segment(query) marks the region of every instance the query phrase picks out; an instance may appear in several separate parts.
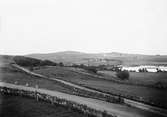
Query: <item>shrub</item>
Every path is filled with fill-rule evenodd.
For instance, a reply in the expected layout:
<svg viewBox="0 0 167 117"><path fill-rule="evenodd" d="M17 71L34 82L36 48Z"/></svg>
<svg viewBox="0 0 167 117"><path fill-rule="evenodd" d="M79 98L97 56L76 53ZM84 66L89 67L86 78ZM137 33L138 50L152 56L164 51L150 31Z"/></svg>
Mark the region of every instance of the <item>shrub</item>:
<svg viewBox="0 0 167 117"><path fill-rule="evenodd" d="M59 66L63 67L65 65L63 64L65 63L61 62L60 61Z"/></svg>
<svg viewBox="0 0 167 117"><path fill-rule="evenodd" d="M145 68L141 68L140 70L139 68L139 72L147 72L149 71Z"/></svg>
<svg viewBox="0 0 167 117"><path fill-rule="evenodd" d="M87 67L86 70L88 70L88 71L93 73L97 73L97 69L95 67L91 66L89 67Z"/></svg>
<svg viewBox="0 0 167 117"><path fill-rule="evenodd" d="M126 80L129 79L129 75L130 76L128 71L126 70L122 71L118 71L116 74L116 76L122 80Z"/></svg>
<svg viewBox="0 0 167 117"><path fill-rule="evenodd" d="M49 60L44 60L40 62L40 66L47 66L45 65L52 66L56 66L58 64L56 63L55 63Z"/></svg>

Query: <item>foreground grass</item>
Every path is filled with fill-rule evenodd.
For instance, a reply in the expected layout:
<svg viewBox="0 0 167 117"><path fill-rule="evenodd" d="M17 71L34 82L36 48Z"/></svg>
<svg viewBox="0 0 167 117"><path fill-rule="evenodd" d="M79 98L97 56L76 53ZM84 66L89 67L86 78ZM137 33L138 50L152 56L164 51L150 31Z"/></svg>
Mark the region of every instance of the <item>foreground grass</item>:
<svg viewBox="0 0 167 117"><path fill-rule="evenodd" d="M84 114L78 112L74 110L66 109L68 108L58 105L52 105L48 103L40 101L41 102L37 102L36 100L24 97L15 96L0 94L0 117L87 117L83 115Z"/></svg>
<svg viewBox="0 0 167 117"><path fill-rule="evenodd" d="M131 85L115 83L114 82L103 79L92 77L90 75L86 75L75 72L72 71L67 68L63 67L45 67L38 70L35 70L35 72L45 75L49 77L57 78L75 83L81 85L88 87L97 89L108 92L113 92L128 95L134 96L138 96L142 98L145 98L164 106L167 108L167 89L158 89L154 88L146 87Z"/></svg>

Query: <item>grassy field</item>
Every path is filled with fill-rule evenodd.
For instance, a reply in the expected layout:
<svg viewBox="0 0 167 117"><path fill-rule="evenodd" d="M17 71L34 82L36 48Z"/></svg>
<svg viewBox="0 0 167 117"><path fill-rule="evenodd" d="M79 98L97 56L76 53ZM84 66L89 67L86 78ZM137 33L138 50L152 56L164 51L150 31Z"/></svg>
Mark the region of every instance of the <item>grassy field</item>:
<svg viewBox="0 0 167 117"><path fill-rule="evenodd" d="M66 88L59 83L55 81L44 79L37 77L31 76L17 70L11 66L9 65L4 65L6 66L1 66L0 69L0 81L1 81L9 83L13 83L13 84L17 82L17 84L21 85L25 85L28 84L28 86L35 87L37 85L40 87L38 88L43 88L53 90L64 92L67 92L68 93L72 91L68 88Z"/></svg>
<svg viewBox="0 0 167 117"><path fill-rule="evenodd" d="M73 110L68 109L65 107L58 105L52 105L48 103L40 101L41 102L37 102L36 100L28 98L23 97L0 94L0 117L87 117L83 115L83 114Z"/></svg>
<svg viewBox="0 0 167 117"><path fill-rule="evenodd" d="M159 103L165 105L167 108L167 89L159 89L146 87L140 86L131 85L114 83L114 82L108 80L96 78L94 77L89 76L91 75L82 74L69 70L69 68L61 67L47 67L36 70L35 71L35 72L51 77L53 77L61 79L75 83L89 87L94 88L105 91L110 92L114 92L118 93L131 95L133 96L137 96L150 99L151 100L157 103Z"/></svg>
<svg viewBox="0 0 167 117"><path fill-rule="evenodd" d="M138 83L148 85L155 85L156 83L160 83L167 87L167 73L165 72L154 73L148 72L142 73L144 72L128 72L130 73L129 82L136 83ZM113 78L117 79L116 74L116 72L110 71L99 71L98 73L103 75L106 79L110 79Z"/></svg>
<svg viewBox="0 0 167 117"><path fill-rule="evenodd" d="M37 77L27 74L21 71L19 71L15 68L12 66L8 65L6 66L0 67L0 81L4 82L9 83L20 85L22 85L30 87L36 87L37 84L39 88L46 89L54 91L57 91L69 94L80 96L91 98L103 100L107 100L106 99L103 95L98 95L95 93L94 93L87 91L82 90L78 90L75 88L71 86L66 85L57 81L50 79ZM115 102L117 101L114 101L110 100L110 101Z"/></svg>

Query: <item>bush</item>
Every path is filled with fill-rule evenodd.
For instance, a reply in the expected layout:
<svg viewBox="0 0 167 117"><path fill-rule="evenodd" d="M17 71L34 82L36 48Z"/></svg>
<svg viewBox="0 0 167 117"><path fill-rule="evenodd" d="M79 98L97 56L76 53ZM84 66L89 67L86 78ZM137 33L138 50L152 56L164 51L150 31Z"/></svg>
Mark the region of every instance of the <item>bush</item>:
<svg viewBox="0 0 167 117"><path fill-rule="evenodd" d="M97 71L96 67L90 66L91 67L87 67L86 70L88 70L88 71L93 73L97 73Z"/></svg>
<svg viewBox="0 0 167 117"><path fill-rule="evenodd" d="M116 74L116 76L122 80L126 80L129 79L129 75L130 76L128 71L126 70L122 71L118 71Z"/></svg>
<svg viewBox="0 0 167 117"><path fill-rule="evenodd" d="M59 66L63 67L65 65L63 64L65 63L61 62L60 61Z"/></svg>
<svg viewBox="0 0 167 117"><path fill-rule="evenodd" d="M97 71L98 71L96 66L87 66L83 64L79 64L81 65L72 65L75 67L81 68L87 70L89 72L93 73L97 73Z"/></svg>
<svg viewBox="0 0 167 117"><path fill-rule="evenodd" d="M49 60L44 60L40 62L40 66L48 66L46 65L51 66L56 66L58 64L56 63L55 63Z"/></svg>
<svg viewBox="0 0 167 117"><path fill-rule="evenodd" d="M138 72L148 72L146 68L142 68L138 70L140 71Z"/></svg>

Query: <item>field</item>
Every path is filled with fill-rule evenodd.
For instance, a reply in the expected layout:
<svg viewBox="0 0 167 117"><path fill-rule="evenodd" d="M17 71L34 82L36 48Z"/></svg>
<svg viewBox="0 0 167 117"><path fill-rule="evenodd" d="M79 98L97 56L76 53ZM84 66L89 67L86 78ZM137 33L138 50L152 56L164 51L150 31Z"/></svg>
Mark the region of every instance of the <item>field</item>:
<svg viewBox="0 0 167 117"><path fill-rule="evenodd" d="M129 80L127 81L134 83L136 83L148 85L155 85L156 83L160 83L167 87L167 73L165 72L154 73L148 72L142 73L144 72L129 72L130 74ZM116 74L116 72L110 71L99 71L98 73L104 76L105 78L111 80L109 79L113 78L117 79Z"/></svg>
<svg viewBox="0 0 167 117"><path fill-rule="evenodd" d="M43 88L47 89L60 91L65 92L71 92L71 90L62 86L58 83L56 81L52 81L50 80L44 79L37 77L31 76L17 70L11 66L9 65L1 67L0 68L0 81L6 82L9 83L14 83L12 84L16 83L20 85L25 85L33 87L35 87L37 84L39 88Z"/></svg>
<svg viewBox="0 0 167 117"><path fill-rule="evenodd" d="M44 102L37 102L36 100L28 98L23 97L0 94L0 117L34 117L85 117L82 113L76 112L78 111L68 109L65 107L58 105L52 105L48 103Z"/></svg>
<svg viewBox="0 0 167 117"><path fill-rule="evenodd" d="M160 89L147 87L131 85L116 83L113 82L108 80L98 78L88 75L79 73L75 71L69 70L69 68L63 67L44 67L38 70L35 70L35 72L45 75L49 77L62 79L68 81L81 85L86 86L91 88L95 88L104 91L117 93L134 96L137 96L151 100L154 102L164 105L167 107L167 89Z"/></svg>
<svg viewBox="0 0 167 117"><path fill-rule="evenodd" d="M41 116L46 117L54 117L52 116L61 117L84 117L83 114L84 113L72 112L74 111L69 111L68 108L63 107L64 109L68 109L66 110L59 110L62 108L56 106L56 108L57 109L53 110L55 107L50 108L49 105L51 104L47 104L46 107L42 105L46 105L44 104L46 103L40 104L40 106L35 107L36 103L32 102L34 105L28 104L26 104L26 100L20 99L20 97L14 97L14 100L12 101L9 100L5 101L6 97L0 95L0 117L9 117L13 114L17 117L36 117ZM9 64L5 64L0 66L0 81L14 84L23 85L31 87L35 87L37 85L41 88L50 90L54 91L58 91L63 92L69 94L73 94L74 90L72 87L68 87L56 81L51 80L33 76L25 73L15 68ZM12 111L9 113L6 111L10 110ZM16 107L14 106L20 106L16 109L15 109ZM19 110L20 108L25 108L20 110ZM26 105L28 107L23 107ZM12 110L10 109L14 108L14 110ZM45 108L49 108L47 109L45 111ZM83 94L81 91L80 94L82 93ZM13 99L12 96L11 99ZM24 113L25 111L26 113L26 114Z"/></svg>
<svg viewBox="0 0 167 117"><path fill-rule="evenodd" d="M63 107L56 105L56 106L43 102L37 102L34 100L26 98L12 96L1 96L0 94L0 103L1 101L0 108L0 116L4 117L8 117L12 115L19 117L25 116L26 117L36 117L40 116L45 117L54 117L52 116L61 117L83 117L85 116L81 114L83 113L79 113L72 110L68 110L68 108L67 107ZM72 92L71 88L64 87L62 86L58 83L52 80L46 79L41 78L28 75L22 72L17 70L11 66L9 65L10 66L5 66L1 67L0 72L1 76L1 81L5 82L14 83L15 83L17 80L18 84L25 85L27 82L31 87L36 85L37 83L39 86L39 88L43 88L55 91L59 91L63 92L68 93ZM150 113L146 111L143 111L139 109L120 104L117 104L105 102L99 100L88 98L84 99L90 104L90 103L95 104L95 108L97 106L96 103L102 103L99 105L103 105L105 107L103 108L110 106L109 109L113 108L114 109L119 109L115 112L124 111L127 115L127 111L124 110L128 110L128 113L136 113L140 115L151 115L154 113ZM70 73L74 75L74 77L77 73L75 75L72 73L74 72L67 71L67 73ZM78 102L86 102L81 98L81 101ZM78 98L74 98L77 100L79 98L80 100L80 97L77 96ZM88 81L92 77L88 77ZM66 96L67 97L70 99L72 97ZM94 94L92 98L96 96ZM10 111L10 113L7 113L7 111ZM67 69L62 67L61 67L63 69ZM94 100L96 102L91 102ZM27 100L31 100L32 101L27 101ZM65 109L67 110L63 110L63 108ZM61 110L58 109L60 108ZM25 106L26 104L26 108ZM16 107L17 105L17 109Z"/></svg>
<svg viewBox="0 0 167 117"><path fill-rule="evenodd" d="M76 69L72 67L48 66L41 66L39 67L35 67L32 71L37 73L42 74L51 78L56 78L72 82L79 85L84 86L91 88L95 88L95 89L107 92L111 92L111 93L127 95L134 96L138 96L144 98L151 99L152 101L164 106L167 107L167 98L166 89L161 90L153 88L144 87L132 85L123 84L117 83L107 79L108 77L101 78L99 77L103 77L104 74L92 74L82 69ZM49 90L58 91L70 94L80 95L88 97L90 97L86 99L95 98L99 99L100 98L98 97L92 93L83 91L79 91L72 87L63 85L63 84L53 80L45 78L37 77L31 75L19 70L8 63L8 62L4 64L0 64L0 81L10 83L21 85L25 85L27 86L34 87L37 85L41 88L47 89ZM44 117L48 112L45 111ZM124 106L126 105L118 104L120 106ZM112 78L116 78L113 75ZM64 116L70 116L68 114ZM29 114L32 116L34 115Z"/></svg>

